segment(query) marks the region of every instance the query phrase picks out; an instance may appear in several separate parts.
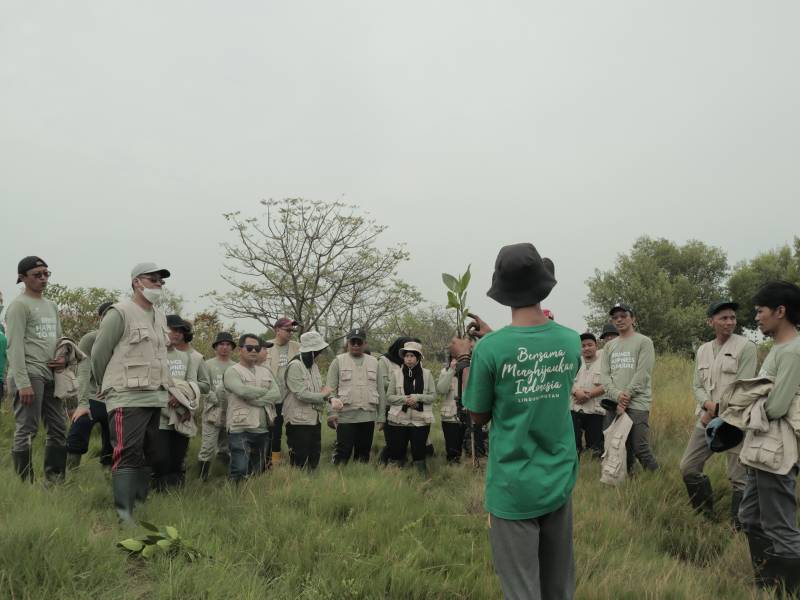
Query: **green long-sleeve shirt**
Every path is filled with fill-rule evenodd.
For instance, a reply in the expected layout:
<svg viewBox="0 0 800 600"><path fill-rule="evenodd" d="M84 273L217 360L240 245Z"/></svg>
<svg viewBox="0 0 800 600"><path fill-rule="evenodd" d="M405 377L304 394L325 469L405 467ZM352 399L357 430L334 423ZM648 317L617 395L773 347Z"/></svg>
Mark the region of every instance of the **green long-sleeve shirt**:
<svg viewBox="0 0 800 600"><path fill-rule="evenodd" d="M7 361L7 339L3 331L0 329L0 384L5 380L6 367Z"/></svg>
<svg viewBox="0 0 800 600"><path fill-rule="evenodd" d="M98 385L102 385L103 378L108 364L118 343L123 338L125 327L124 320L119 311L112 307L106 313L101 323L92 349L91 360L92 374ZM111 389L106 392L105 402L108 412L121 407L155 407L162 408L166 406L168 399L168 393L166 389L152 390L132 390L116 391Z"/></svg>
<svg viewBox="0 0 800 600"><path fill-rule="evenodd" d="M649 411L652 399L651 380L655 359L655 354L652 341L647 337L637 332L627 337L619 337L606 344L602 357L601 372L601 383L609 397L616 402L621 392L628 392L632 396L628 408L634 410Z"/></svg>
<svg viewBox="0 0 800 600"><path fill-rule="evenodd" d="M96 398L97 390L97 385L92 375L91 368L91 355L95 340L97 336L97 331L93 330L84 335L79 341L78 348L85 354L87 358L79 363L77 369L77 374L79 390L79 407L89 409L89 401Z"/></svg>
<svg viewBox="0 0 800 600"><path fill-rule="evenodd" d="M226 370L237 363L233 360L221 361L216 357L205 361L205 366L210 378L210 389L205 401L208 407L220 404L224 405L224 393L217 394L218 388L223 384L223 376Z"/></svg>
<svg viewBox="0 0 800 600"><path fill-rule="evenodd" d="M55 358L57 340L63 335L56 304L45 298L35 298L23 292L9 305L6 315L8 346L9 378L13 378L16 389L30 388L30 377L38 377L49 381L53 380L53 372L46 364Z"/></svg>
<svg viewBox="0 0 800 600"><path fill-rule="evenodd" d="M225 390L237 396L252 406L263 407L270 403L274 404L279 400L281 395L279 388L275 382L268 388L259 387L246 384L242 379L240 374L234 369L228 368L223 375L223 383ZM247 432L254 433L264 433L268 431L267 418L266 411L259 411L259 424L258 428L248 429Z"/></svg>
<svg viewBox="0 0 800 600"><path fill-rule="evenodd" d="M379 405L372 409L356 409L344 411L338 411L330 410L330 414L336 416L339 423L359 423L372 421L376 421L380 422L378 418L381 413L380 407L386 403L383 397L385 394L385 368L382 361L378 361L378 367L376 381L376 385L379 401ZM334 390L332 394L334 397L338 394L339 378L339 364L338 360L334 360L331 364L328 370L327 375L326 385ZM361 367L365 361L363 356L357 358L350 356L357 367Z"/></svg>
<svg viewBox="0 0 800 600"><path fill-rule="evenodd" d="M765 407L768 418L772 420L779 419L786 415L800 387L800 336L796 336L793 340L780 344L775 344L770 351L764 361L759 374L761 376L774 378L773 388L767 399Z"/></svg>

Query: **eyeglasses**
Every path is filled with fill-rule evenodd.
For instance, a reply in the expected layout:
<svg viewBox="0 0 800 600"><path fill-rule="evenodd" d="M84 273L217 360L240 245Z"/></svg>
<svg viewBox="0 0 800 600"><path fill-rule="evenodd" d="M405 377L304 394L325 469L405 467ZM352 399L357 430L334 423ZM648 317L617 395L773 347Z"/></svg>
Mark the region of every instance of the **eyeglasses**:
<svg viewBox="0 0 800 600"><path fill-rule="evenodd" d="M52 273L51 271L47 270L43 271L41 271L30 273L28 275L29 277L33 277L37 279L47 279L51 277Z"/></svg>
<svg viewBox="0 0 800 600"><path fill-rule="evenodd" d="M154 284L156 284L165 285L166 283L164 279L158 276L146 275L147 274L143 275L140 275L139 278L141 279L145 279L149 281Z"/></svg>
<svg viewBox="0 0 800 600"><path fill-rule="evenodd" d="M241 347L248 352L260 352L261 348L263 348L259 345L255 345L247 344Z"/></svg>

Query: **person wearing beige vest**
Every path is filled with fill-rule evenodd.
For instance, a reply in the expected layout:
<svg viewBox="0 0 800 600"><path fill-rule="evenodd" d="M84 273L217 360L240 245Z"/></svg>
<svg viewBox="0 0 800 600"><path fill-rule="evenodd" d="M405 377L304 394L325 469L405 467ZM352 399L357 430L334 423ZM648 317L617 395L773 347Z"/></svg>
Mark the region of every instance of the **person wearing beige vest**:
<svg viewBox="0 0 800 600"><path fill-rule="evenodd" d="M229 478L237 483L250 476L262 473L266 468L269 449L270 428L275 418L275 402L281 397L278 385L269 369L256 364L261 347L260 338L253 334L244 334L239 338L240 362L228 368L223 375L223 383L227 400L227 412L226 419L231 457L229 469Z"/></svg>
<svg viewBox="0 0 800 600"><path fill-rule="evenodd" d="M571 412L576 442L576 448L579 455L586 449L590 450L593 458L599 458L603 453L603 422L606 411L600 403L605 394L605 390L600 383L602 358L602 350L598 350L596 337L590 332L586 332L580 335L581 343L581 364L574 381L571 396ZM585 447L583 439L585 435Z"/></svg>
<svg viewBox="0 0 800 600"><path fill-rule="evenodd" d="M379 407L383 404L382 398L385 393L383 368L377 359L364 353L367 332L360 328L355 328L347 334L347 352L340 354L330 366L327 375L327 386L332 389L330 420L335 421L336 433L336 448L332 460L334 465L345 464L352 458L360 462L369 462L375 426L379 416Z"/></svg>
<svg viewBox="0 0 800 600"><path fill-rule="evenodd" d="M325 401L331 396L332 388L322 385L322 378L316 362L328 345L318 332L310 331L302 334L300 338L300 354L289 361L284 375L287 392L284 402L284 414L290 463L294 467L312 470L318 468L321 452L321 416Z"/></svg>
<svg viewBox="0 0 800 600"><path fill-rule="evenodd" d="M276 419L270 430L271 436L271 463L279 463L281 459L281 438L284 419L282 415L283 402L287 393L284 374L289 361L299 353L300 345L291 338L299 326L299 322L290 318L285 317L277 319L273 327L276 337L271 341L275 344L269 352L268 365L279 386L280 396L275 406L276 410Z"/></svg>
<svg viewBox="0 0 800 600"><path fill-rule="evenodd" d="M400 371L394 373L387 398L390 407L386 421L392 426L387 435L389 460L401 465L405 459L407 448L410 442L412 458L415 466L422 475L427 474L426 447L430 427L434 420L432 405L435 398L436 388L433 378L429 370L422 367L423 354L421 344L414 342L407 342L400 351L404 364Z"/></svg>
<svg viewBox="0 0 800 600"><path fill-rule="evenodd" d="M708 323L715 335L714 340L705 343L697 349L693 385L694 394L697 404L696 413L697 421L691 434L679 467L693 508L710 519L714 518L714 496L709 477L703 473L705 464L713 454L706 442L705 427L717 413L722 395L735 380L754 377L756 370L757 354L755 344L735 333L737 303L722 299L711 304L707 310ZM739 529L738 511L746 481L746 472L739 459L739 447L727 452L727 471L732 490L730 516L733 525Z"/></svg>
<svg viewBox="0 0 800 600"><path fill-rule="evenodd" d="M140 263L134 267L131 273L132 298L117 303L108 310L100 325L91 354L92 373L96 382L100 382L100 393L106 404L111 428L112 458L112 483L115 505L120 521L127 524L134 524L133 511L136 502L146 498L150 476L145 456L153 455L158 432L161 409L167 406L171 381L167 361L168 329L164 312L154 305L162 296L162 285L171 272L152 263Z"/></svg>
<svg viewBox="0 0 800 600"><path fill-rule="evenodd" d="M404 344L410 341L420 343L420 339L406 336L401 336L394 340L385 353L377 359L382 366L384 397L383 405L379 407L377 423L378 430L383 432L385 445L381 450L379 454L379 463L385 466L389 464L388 451L388 438L390 438L392 425L389 424L386 419L389 407L385 400L386 396L391 388L395 372L399 372L402 366L403 361L399 353Z"/></svg>
<svg viewBox="0 0 800 600"><path fill-rule="evenodd" d="M212 345L215 356L205 362L211 381L211 388L204 400L201 422L201 446L198 453L199 473L201 480L207 481L211 468L211 462L218 454L223 457L225 463L229 464L229 452L225 420L226 406L224 393L216 393L222 384L224 372L235 363L231 357L235 344L232 335L227 332L218 332Z"/></svg>
<svg viewBox="0 0 800 600"><path fill-rule="evenodd" d="M457 360L453 358L443 367L438 379L436 392L443 397L440 406L440 416L445 444L445 451L447 463L453 465L459 463L463 452L465 425L459 416L463 409L457 400L458 390L458 379L456 375Z"/></svg>

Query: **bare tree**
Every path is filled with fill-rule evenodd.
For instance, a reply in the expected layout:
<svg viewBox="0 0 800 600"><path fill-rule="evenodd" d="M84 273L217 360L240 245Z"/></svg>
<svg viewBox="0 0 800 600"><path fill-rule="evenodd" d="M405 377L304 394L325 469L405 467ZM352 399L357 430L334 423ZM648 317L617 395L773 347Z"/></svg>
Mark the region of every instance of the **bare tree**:
<svg viewBox="0 0 800 600"><path fill-rule="evenodd" d="M380 250L375 244L378 236L387 228L357 213L357 207L337 202L329 203L299 199L280 200L263 200L264 213L259 217L245 218L238 212L224 214L236 238L234 242L223 244L225 258L223 278L234 290L223 294L216 291L209 293L224 314L230 317L250 317L269 327L281 316L289 316L299 321L303 330L318 329L330 341L340 337L350 326L357 325L368 330L382 322L387 317L417 305L422 299L417 290L397 277L397 266L410 258L403 246Z"/></svg>

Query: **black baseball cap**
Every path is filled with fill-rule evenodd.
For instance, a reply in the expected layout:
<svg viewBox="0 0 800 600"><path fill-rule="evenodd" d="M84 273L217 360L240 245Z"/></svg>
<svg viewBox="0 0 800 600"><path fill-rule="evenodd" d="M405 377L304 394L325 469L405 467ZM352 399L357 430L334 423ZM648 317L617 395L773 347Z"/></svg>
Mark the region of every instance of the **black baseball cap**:
<svg viewBox="0 0 800 600"><path fill-rule="evenodd" d="M617 311L621 310L627 312L632 316L635 314L634 310L632 306L625 303L619 302L613 305L608 314L613 315Z"/></svg>
<svg viewBox="0 0 800 600"><path fill-rule="evenodd" d="M347 334L346 338L348 341L354 339L358 339L364 341L366 340L366 331L361 328L354 328Z"/></svg>
<svg viewBox="0 0 800 600"><path fill-rule="evenodd" d="M21 277L25 275L28 271L38 267L48 267L47 263L37 256L28 256L19 261L18 266L18 277L16 283L20 283L22 281Z"/></svg>
<svg viewBox="0 0 800 600"><path fill-rule="evenodd" d="M614 325L608 322L603 328L602 333L601 331L600 339L603 340L607 337L612 335L617 336L620 334Z"/></svg>
<svg viewBox="0 0 800 600"><path fill-rule="evenodd" d="M724 309L731 309L735 311L739 309L739 304L731 300L717 300L709 305L707 312L707 316L710 318L714 316L717 313Z"/></svg>
<svg viewBox="0 0 800 600"><path fill-rule="evenodd" d="M596 336L591 332L586 331L588 332L581 333L580 336L581 341L586 340L588 339L596 342L597 340Z"/></svg>

